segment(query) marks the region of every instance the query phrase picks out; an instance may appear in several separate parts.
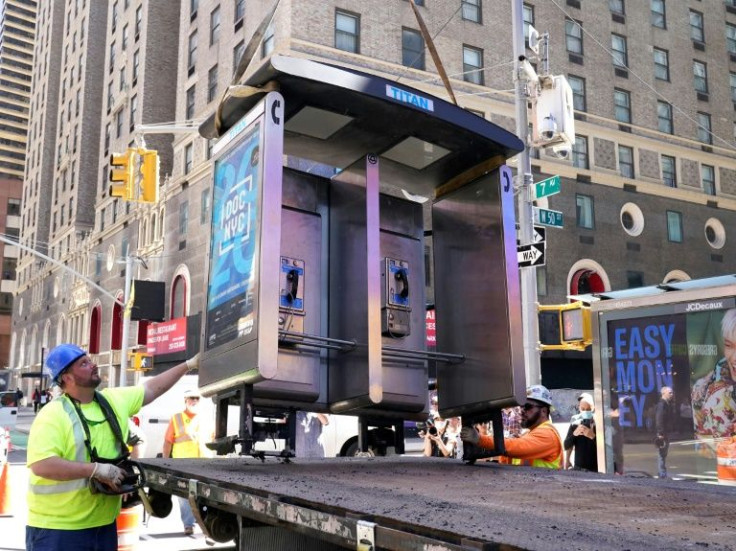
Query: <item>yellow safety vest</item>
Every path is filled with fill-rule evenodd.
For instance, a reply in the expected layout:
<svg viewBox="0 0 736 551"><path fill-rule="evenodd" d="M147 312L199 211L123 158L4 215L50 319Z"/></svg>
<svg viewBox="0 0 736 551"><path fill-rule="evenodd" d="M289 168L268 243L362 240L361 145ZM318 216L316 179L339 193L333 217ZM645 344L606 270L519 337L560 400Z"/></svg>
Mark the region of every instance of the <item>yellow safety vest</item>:
<svg viewBox="0 0 736 551"><path fill-rule="evenodd" d="M171 420L173 427L173 442L171 456L173 458L192 458L201 457L198 434L199 434L200 425L198 416L190 417L183 412L174 415Z"/></svg>

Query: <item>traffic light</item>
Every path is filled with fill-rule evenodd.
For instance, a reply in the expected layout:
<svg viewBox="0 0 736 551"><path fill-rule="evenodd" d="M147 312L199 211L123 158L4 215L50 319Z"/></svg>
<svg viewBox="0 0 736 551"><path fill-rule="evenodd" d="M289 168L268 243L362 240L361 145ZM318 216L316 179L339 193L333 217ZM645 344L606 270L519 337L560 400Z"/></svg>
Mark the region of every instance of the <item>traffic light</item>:
<svg viewBox="0 0 736 551"><path fill-rule="evenodd" d="M135 175L133 168L135 157L134 150L129 149L123 154L116 154L114 153L110 155L110 161L111 169L109 175L110 184L109 191L111 197L119 197L125 200L130 200L134 198Z"/></svg>
<svg viewBox="0 0 736 551"><path fill-rule="evenodd" d="M141 192L138 200L145 202L158 202L159 180L159 167L160 161L157 151L151 150L139 149L138 152L141 156L141 181L140 188Z"/></svg>
<svg viewBox="0 0 736 551"><path fill-rule="evenodd" d="M152 354L145 353L141 352L131 352L128 354L130 370L137 371L147 371L153 369L153 358Z"/></svg>
<svg viewBox="0 0 736 551"><path fill-rule="evenodd" d="M581 302L560 305L538 305L538 319L541 350L583 350L592 343L592 333L590 309Z"/></svg>

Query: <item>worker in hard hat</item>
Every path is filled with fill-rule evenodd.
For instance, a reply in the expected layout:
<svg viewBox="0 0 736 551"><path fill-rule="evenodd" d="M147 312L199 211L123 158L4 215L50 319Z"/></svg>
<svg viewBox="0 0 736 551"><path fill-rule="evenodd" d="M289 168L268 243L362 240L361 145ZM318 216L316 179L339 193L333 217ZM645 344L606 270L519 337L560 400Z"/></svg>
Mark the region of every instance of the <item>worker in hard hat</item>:
<svg viewBox="0 0 736 551"><path fill-rule="evenodd" d="M85 549L99 551L117 551L116 519L121 507L121 491L126 491L128 474L121 466L127 457L128 418L169 389L185 374L198 367L198 355L156 376L139 386L97 389L101 382L98 366L83 349L73 344L60 344L49 353L44 364L51 378L60 387L62 394L40 410L31 427L27 447L27 464L30 470L26 535L26 549L56 551L72 549Z"/></svg>
<svg viewBox="0 0 736 551"><path fill-rule="evenodd" d="M211 430L206 427L199 412L201 396L198 390L194 389L184 391L184 410L173 415L169 423L164 440L163 451L163 457L180 458L196 458L206 456L205 442L212 437ZM195 519L190 505L187 499L178 497L180 513L185 535L192 535L194 531Z"/></svg>
<svg viewBox="0 0 736 551"><path fill-rule="evenodd" d="M517 438L509 438L504 440L506 455L510 463L514 464L556 469L561 469L563 458L563 448L560 436L556 429L550 421L551 395L548 389L541 385L533 385L527 389L527 398L522 407L522 427L530 430ZM463 427L461 434L462 440L483 449L492 451L494 447L493 435L481 435L474 427Z"/></svg>

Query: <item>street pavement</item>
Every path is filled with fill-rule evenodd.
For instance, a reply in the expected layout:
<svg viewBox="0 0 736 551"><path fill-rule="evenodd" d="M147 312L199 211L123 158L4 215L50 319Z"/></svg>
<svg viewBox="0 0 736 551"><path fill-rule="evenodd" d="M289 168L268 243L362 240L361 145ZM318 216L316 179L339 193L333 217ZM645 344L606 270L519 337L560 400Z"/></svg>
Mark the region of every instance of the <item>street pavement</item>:
<svg viewBox="0 0 736 551"><path fill-rule="evenodd" d="M26 448L29 430L35 416L32 408L24 407L19 409L18 420L15 430L11 431L12 449L9 454L9 486L11 506L11 515L0 517L0 551L21 551L25 549L26 495L28 480L28 471L26 465ZM212 546L206 544L204 536L197 526L193 536L184 536L177 503L175 503L172 512L166 519L152 518L142 519L136 551L168 551L180 550L185 551L219 549L235 549L233 544L216 544Z"/></svg>

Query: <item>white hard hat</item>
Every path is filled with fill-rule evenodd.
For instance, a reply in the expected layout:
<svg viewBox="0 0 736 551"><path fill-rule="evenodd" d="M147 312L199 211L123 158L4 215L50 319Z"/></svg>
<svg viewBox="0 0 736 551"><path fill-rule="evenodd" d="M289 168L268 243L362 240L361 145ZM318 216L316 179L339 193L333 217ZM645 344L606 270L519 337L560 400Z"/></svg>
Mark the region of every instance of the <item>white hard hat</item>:
<svg viewBox="0 0 736 551"><path fill-rule="evenodd" d="M579 395L578 400L578 401L582 402L583 401L587 402L591 407L594 410L595 406L594 400L591 394L589 393L584 392Z"/></svg>
<svg viewBox="0 0 736 551"><path fill-rule="evenodd" d="M184 398L201 398L201 396L200 392L196 389L189 389L184 392Z"/></svg>
<svg viewBox="0 0 736 551"><path fill-rule="evenodd" d="M549 390L545 386L541 385L533 385L528 387L526 392L527 398L535 400L546 404L550 406L552 405L551 395Z"/></svg>

